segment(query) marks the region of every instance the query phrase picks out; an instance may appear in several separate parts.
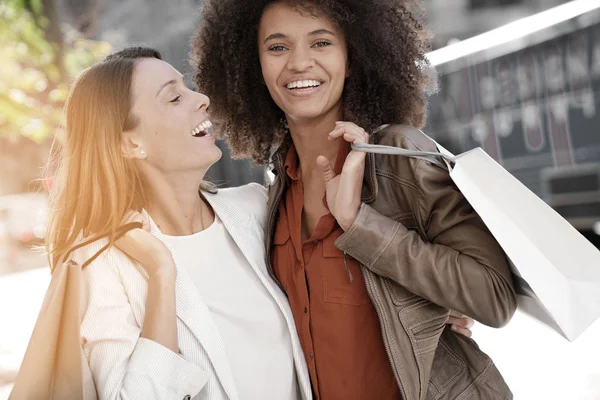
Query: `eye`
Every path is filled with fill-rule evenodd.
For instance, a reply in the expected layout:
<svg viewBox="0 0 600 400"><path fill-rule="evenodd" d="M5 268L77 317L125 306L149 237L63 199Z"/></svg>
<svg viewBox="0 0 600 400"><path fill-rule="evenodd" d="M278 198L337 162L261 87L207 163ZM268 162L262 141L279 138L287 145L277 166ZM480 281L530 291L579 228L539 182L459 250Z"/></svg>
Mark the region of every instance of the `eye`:
<svg viewBox="0 0 600 400"><path fill-rule="evenodd" d="M277 52L284 51L286 49L285 46L284 46L280 44L275 44L277 45L273 45L268 48L269 51Z"/></svg>
<svg viewBox="0 0 600 400"><path fill-rule="evenodd" d="M179 101L181 97L180 95L177 96L169 102L171 103L175 103L179 102Z"/></svg>
<svg viewBox="0 0 600 400"><path fill-rule="evenodd" d="M317 41L314 45L316 47L325 47L331 45L331 42L323 40L319 40L321 41Z"/></svg>

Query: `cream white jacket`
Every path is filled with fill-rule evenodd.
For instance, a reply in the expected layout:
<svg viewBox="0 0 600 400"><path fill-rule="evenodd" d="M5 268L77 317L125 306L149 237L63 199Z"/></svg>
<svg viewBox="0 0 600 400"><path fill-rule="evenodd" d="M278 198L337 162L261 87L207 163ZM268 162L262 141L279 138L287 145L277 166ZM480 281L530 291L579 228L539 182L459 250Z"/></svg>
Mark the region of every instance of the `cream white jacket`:
<svg viewBox="0 0 600 400"><path fill-rule="evenodd" d="M177 265L176 290L176 303L179 355L154 342L140 337L144 319L147 290L147 281L139 267L117 249L111 248L88 266L83 273L81 304L81 325L82 347L91 369L99 399L158 399L255 400L251 399L239 399L221 337L207 307L185 269ZM309 377L287 298L269 276L265 264L264 232L267 196L266 189L256 183L240 187L219 190L217 194L204 193L207 199L246 258L279 307L287 323L291 338L300 396L304 400L312 399ZM107 242L99 241L77 251L72 257L81 265ZM161 233L150 219L153 234L161 239Z"/></svg>

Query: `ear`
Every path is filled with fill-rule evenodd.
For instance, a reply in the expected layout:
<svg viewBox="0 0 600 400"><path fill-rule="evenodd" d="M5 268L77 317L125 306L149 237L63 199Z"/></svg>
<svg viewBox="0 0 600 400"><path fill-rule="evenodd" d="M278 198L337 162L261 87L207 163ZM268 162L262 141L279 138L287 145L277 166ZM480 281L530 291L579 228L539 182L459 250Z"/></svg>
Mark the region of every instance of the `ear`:
<svg viewBox="0 0 600 400"><path fill-rule="evenodd" d="M147 159L147 154L142 145L141 146L140 136L135 130L123 132L122 149L123 156L127 158L136 159Z"/></svg>

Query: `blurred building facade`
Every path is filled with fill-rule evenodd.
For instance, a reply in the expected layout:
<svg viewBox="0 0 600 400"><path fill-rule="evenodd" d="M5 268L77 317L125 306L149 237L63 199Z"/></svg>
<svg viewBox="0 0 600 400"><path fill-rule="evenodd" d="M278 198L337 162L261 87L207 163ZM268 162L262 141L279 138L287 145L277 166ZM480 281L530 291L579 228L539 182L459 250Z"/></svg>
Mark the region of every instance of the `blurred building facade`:
<svg viewBox="0 0 600 400"><path fill-rule="evenodd" d="M595 9L487 50L476 52L439 65L437 69L441 90L430 99L427 131L454 153L460 153L475 147L481 147L535 193L547 202L594 243L600 246L600 60L600 9L597 4Z"/></svg>
<svg viewBox="0 0 600 400"><path fill-rule="evenodd" d="M429 24L434 34L434 48L442 47L454 40L463 40L486 31L564 3L566 0L425 0Z"/></svg>

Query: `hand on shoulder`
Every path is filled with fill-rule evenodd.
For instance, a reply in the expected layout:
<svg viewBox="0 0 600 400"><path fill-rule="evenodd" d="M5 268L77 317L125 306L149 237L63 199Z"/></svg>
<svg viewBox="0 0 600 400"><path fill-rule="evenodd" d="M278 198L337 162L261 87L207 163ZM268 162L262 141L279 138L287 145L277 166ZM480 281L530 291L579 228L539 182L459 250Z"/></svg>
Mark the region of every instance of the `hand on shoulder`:
<svg viewBox="0 0 600 400"><path fill-rule="evenodd" d="M150 278L161 275L175 276L175 267L171 253L164 243L150 233L150 227L148 222L139 212L131 211L125 218L123 224L134 222L142 222L142 228L132 229L114 243L116 247L142 266Z"/></svg>

